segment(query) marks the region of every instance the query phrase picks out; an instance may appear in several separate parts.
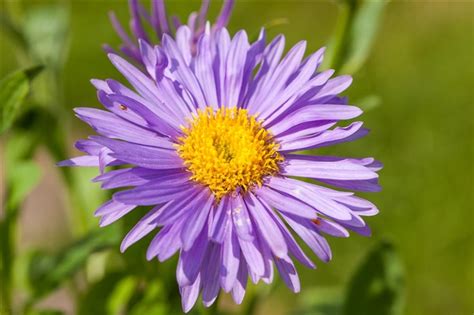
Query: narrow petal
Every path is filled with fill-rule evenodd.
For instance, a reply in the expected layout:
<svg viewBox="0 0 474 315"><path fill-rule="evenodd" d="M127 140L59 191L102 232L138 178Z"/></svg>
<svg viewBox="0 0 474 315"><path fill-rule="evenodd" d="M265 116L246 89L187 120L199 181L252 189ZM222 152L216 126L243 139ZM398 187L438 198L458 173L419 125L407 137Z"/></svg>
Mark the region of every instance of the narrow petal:
<svg viewBox="0 0 474 315"><path fill-rule="evenodd" d="M184 286L192 284L198 276L204 258L208 252L207 248L209 244L206 233L203 229L200 234L197 238L195 243L193 247L188 250L183 250L181 251L177 269L177 281L180 286Z"/></svg>
<svg viewBox="0 0 474 315"><path fill-rule="evenodd" d="M320 235L313 227L314 223L311 221L306 219L295 217L291 215L282 214L288 224L311 249L319 258L325 262L331 261L332 256L330 248L325 238Z"/></svg>
<svg viewBox="0 0 474 315"><path fill-rule="evenodd" d="M147 129L140 127L118 117L112 113L92 108L75 108L75 111L78 117L89 124L94 130L103 135L112 138L119 139L134 143L147 145L170 149L173 149L173 144L166 138L160 136L156 133Z"/></svg>
<svg viewBox="0 0 474 315"><path fill-rule="evenodd" d="M232 297L236 304L241 304L245 295L248 278L248 276L247 265L243 262L241 261L238 272L237 279L234 283L234 285L232 289Z"/></svg>
<svg viewBox="0 0 474 315"><path fill-rule="evenodd" d="M226 234L226 230L231 227L232 221L231 216L230 205L230 201L229 197L225 196L220 200L218 207L217 205L212 216L209 233L209 237L214 241L221 244L224 240Z"/></svg>
<svg viewBox="0 0 474 315"><path fill-rule="evenodd" d="M190 216L188 220L184 226L181 234L181 238L183 243L183 249L187 250L191 248L197 237L203 230L204 226L207 221L210 210L214 201L213 195L209 195L206 202L200 207L196 207L194 213Z"/></svg>
<svg viewBox="0 0 474 315"><path fill-rule="evenodd" d="M291 141L281 141L280 151L284 152L287 151L292 151L307 150L327 146L334 145L340 143L353 141L367 135L369 129L362 128L362 122L355 122L346 127L337 127L331 130L327 130L313 136L309 136L304 138L298 138Z"/></svg>
<svg viewBox="0 0 474 315"><path fill-rule="evenodd" d="M148 212L129 232L125 237L122 242L120 248L121 252L123 252L129 247L147 235L157 227L157 225L152 223L156 216L162 208L161 206L157 206Z"/></svg>
<svg viewBox="0 0 474 315"><path fill-rule="evenodd" d="M174 150L163 149L155 147L151 147L114 140L103 137L92 136L89 138L107 147L113 151L112 157L114 157L122 161L146 168L155 169L164 169L183 168L182 161Z"/></svg>
<svg viewBox="0 0 474 315"><path fill-rule="evenodd" d="M226 231L223 246L222 266L221 271L221 285L225 292L230 292L232 289L237 278L237 274L239 269L240 259L240 248L237 236L232 229L232 225L229 223L229 227Z"/></svg>
<svg viewBox="0 0 474 315"><path fill-rule="evenodd" d="M265 186L261 187L255 193L266 202L271 206L281 211L289 213L310 219L315 219L317 216L315 209L297 199L296 199L289 195L282 192L277 191Z"/></svg>
<svg viewBox="0 0 474 315"><path fill-rule="evenodd" d="M286 257L287 258L276 258L275 263L279 272L287 287L295 293L298 293L300 290L300 283L298 275L295 267L291 259Z"/></svg>
<svg viewBox="0 0 474 315"><path fill-rule="evenodd" d="M211 243L209 252L207 255L206 260L203 267L202 275L203 283L202 298L204 306L208 307L214 303L216 299L219 292L220 286L219 278L221 262L222 262L222 246L219 244Z"/></svg>
<svg viewBox="0 0 474 315"><path fill-rule="evenodd" d="M157 256L158 256L159 261L163 262L169 258L177 252L181 248L182 244L180 239L179 234L181 230L183 222L177 221L176 223L163 227L152 240L147 250L146 256L147 260L150 260Z"/></svg>
<svg viewBox="0 0 474 315"><path fill-rule="evenodd" d="M196 302L199 295L201 284L200 276L198 276L192 285L191 285L180 287L180 291L182 304L182 308L185 313L187 313L192 309Z"/></svg>
<svg viewBox="0 0 474 315"><path fill-rule="evenodd" d="M95 216L102 216L108 214L125 210L130 210L136 207L133 205L126 205L122 203L114 201L115 200L109 200L100 206L94 213Z"/></svg>
<svg viewBox="0 0 474 315"><path fill-rule="evenodd" d="M306 177L317 179L348 180L364 180L373 179L378 177L377 173L361 165L345 159L341 159L337 161L327 161L322 159L318 159L318 157L299 155L287 155L285 158L285 165L282 174L291 176Z"/></svg>
<svg viewBox="0 0 474 315"><path fill-rule="evenodd" d="M98 167L99 165L99 160L97 156L93 156L87 155L85 156L81 156L62 161L58 162L57 165L61 167L65 167L66 166L71 167L75 166L88 167Z"/></svg>
<svg viewBox="0 0 474 315"><path fill-rule="evenodd" d="M245 201L248 209L256 224L255 225L259 230L261 234L276 257L282 257L287 256L288 249L285 240L281 231L274 221L271 216L268 212L272 210L265 207L251 192L246 195Z"/></svg>
<svg viewBox="0 0 474 315"><path fill-rule="evenodd" d="M309 205L321 213L333 218L343 220L349 220L351 217L350 208L336 202L330 197L320 193L316 190L312 190L304 183L300 181L288 178L282 179L274 177L269 181L268 186L276 190L287 194Z"/></svg>
<svg viewBox="0 0 474 315"><path fill-rule="evenodd" d="M125 204L146 205L150 205L163 204L171 200L184 198L184 197L188 196L190 192L193 192L195 188L192 186L184 185L180 185L176 187L164 188L158 190L152 186L148 187L146 184L137 188L120 192L114 194L113 198L117 201Z"/></svg>
<svg viewBox="0 0 474 315"><path fill-rule="evenodd" d="M346 105L322 104L318 104L316 105L309 105L294 111L288 114L285 119L273 125L269 126L267 120L265 123L268 130L277 135L287 130L289 127L298 125L304 123L322 121L336 121L352 119L363 113L358 107Z"/></svg>
<svg viewBox="0 0 474 315"><path fill-rule="evenodd" d="M239 238L239 242L242 253L248 265L249 269L253 272L258 276L263 276L265 273L265 264L261 249L258 240L254 237L253 241L247 241Z"/></svg>
<svg viewBox="0 0 474 315"><path fill-rule="evenodd" d="M231 199L231 212L235 230L240 239L249 241L253 240L253 229L248 210L245 204L240 196Z"/></svg>

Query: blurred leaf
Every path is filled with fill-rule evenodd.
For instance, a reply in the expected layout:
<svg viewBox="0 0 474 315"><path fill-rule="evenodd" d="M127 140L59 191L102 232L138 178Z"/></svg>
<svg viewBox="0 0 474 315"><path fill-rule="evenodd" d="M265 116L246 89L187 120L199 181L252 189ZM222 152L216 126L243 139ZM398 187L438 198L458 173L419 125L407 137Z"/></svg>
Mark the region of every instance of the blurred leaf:
<svg viewBox="0 0 474 315"><path fill-rule="evenodd" d="M54 5L35 6L28 11L23 23L24 31L32 55L46 64L51 66L56 69L60 69L63 63L68 41L67 39L69 31L69 15L67 10L62 6Z"/></svg>
<svg viewBox="0 0 474 315"><path fill-rule="evenodd" d="M15 229L19 211L19 207L24 198L36 184L40 177L40 171L38 166L33 161L21 161L16 163L13 172L8 172L6 181L7 185L5 200L4 216L0 218L0 299L5 308L9 309L11 305L12 289L12 267L15 260Z"/></svg>
<svg viewBox="0 0 474 315"><path fill-rule="evenodd" d="M132 276L128 276L120 280L115 286L107 302L106 308L108 314L121 314L125 312L127 305L135 291L138 283L137 278Z"/></svg>
<svg viewBox="0 0 474 315"><path fill-rule="evenodd" d="M342 294L340 289L335 287L316 287L312 288L308 288L307 290L303 291L300 300L300 309L291 314L298 315L337 315L341 314L342 302Z"/></svg>
<svg viewBox="0 0 474 315"><path fill-rule="evenodd" d="M29 93L31 80L43 69L43 66L38 65L25 70L15 72L3 79L0 83L0 102L1 106L0 113L0 133L2 133L11 126L20 113L21 105L28 94Z"/></svg>
<svg viewBox="0 0 474 315"><path fill-rule="evenodd" d="M347 49L343 57L343 63L341 67L341 72L351 74L356 72L363 64L368 57L376 34L379 27L382 14L385 7L388 2L387 0L365 0L360 3L357 9L357 11L350 27L349 39L348 40Z"/></svg>
<svg viewBox="0 0 474 315"><path fill-rule="evenodd" d="M1 12L0 15L0 29L2 30L15 41L25 50L27 49L27 42L25 37L21 30L17 27L6 13L7 12Z"/></svg>
<svg viewBox="0 0 474 315"><path fill-rule="evenodd" d="M107 311L107 301L119 282L126 276L124 273L116 272L108 273L104 278L97 282L91 285L85 294L81 296L78 302L77 309L77 315L105 314L109 314Z"/></svg>
<svg viewBox="0 0 474 315"><path fill-rule="evenodd" d="M350 315L365 315L369 314L386 315L397 315L402 314L404 299L404 273L401 262L395 249L391 244L384 242L375 247L367 256L355 273L349 284L343 310L343 314Z"/></svg>
<svg viewBox="0 0 474 315"><path fill-rule="evenodd" d="M365 97L354 102L360 108L364 111L367 111L372 110L378 107L382 102L382 100L380 96L376 95L369 95Z"/></svg>
<svg viewBox="0 0 474 315"><path fill-rule="evenodd" d="M144 294L142 299L133 306L128 314L133 315L149 314L158 315L164 315L169 314L167 304L164 298L164 287L160 281L150 281L147 286L144 290Z"/></svg>
<svg viewBox="0 0 474 315"><path fill-rule="evenodd" d="M41 174L40 168L35 162L31 161L21 161L16 163L12 172L7 173L7 183L8 189L6 198L7 202L7 208L14 208L18 207L31 190L36 186L39 181Z"/></svg>
<svg viewBox="0 0 474 315"><path fill-rule="evenodd" d="M27 160L31 159L33 155L36 148L37 143L37 139L34 138L34 135L27 131L23 131L19 132L16 131L8 136L5 146L5 161L6 169L14 170L14 165L20 161Z"/></svg>
<svg viewBox="0 0 474 315"><path fill-rule="evenodd" d="M60 168L64 175L69 186L71 201L73 204L73 220L76 224L73 228L73 232L77 235L81 235L97 225L97 219L88 212L89 210L98 208L109 196L109 192L101 189L100 190L98 184L91 184L91 178L98 176L99 174L97 168ZM61 156L54 156L57 161ZM66 156L62 155L63 160Z"/></svg>
<svg viewBox="0 0 474 315"><path fill-rule="evenodd" d="M358 1L352 0L341 1L341 9L335 33L330 43L325 64L327 67L335 69L340 73L353 74L359 70L368 57L378 29L380 26L380 22L384 8L389 0L362 0Z"/></svg>
<svg viewBox="0 0 474 315"><path fill-rule="evenodd" d="M35 297L39 297L58 287L62 281L66 280L75 274L85 263L91 254L108 248L117 246L121 237L116 228L110 227L111 228L96 230L85 237L75 242L55 255L50 255L38 252L32 256L29 267L29 281Z"/></svg>

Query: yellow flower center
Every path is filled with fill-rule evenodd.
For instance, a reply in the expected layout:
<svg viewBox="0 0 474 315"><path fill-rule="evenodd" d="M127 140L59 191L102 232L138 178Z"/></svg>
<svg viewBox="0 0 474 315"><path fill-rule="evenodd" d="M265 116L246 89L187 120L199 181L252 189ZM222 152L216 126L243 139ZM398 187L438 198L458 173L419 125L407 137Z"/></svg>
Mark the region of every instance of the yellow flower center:
<svg viewBox="0 0 474 315"><path fill-rule="evenodd" d="M265 176L277 174L279 167L279 163L283 161L283 157L277 152L279 146L268 131L264 129L254 116L249 116L246 109L228 108L222 108L215 110L209 107L204 110L200 110L190 123L189 127L183 129L184 136L180 137L177 151L187 168L192 174L191 179L204 185L208 186L218 200L225 195L240 188L244 191L248 190L256 185L261 186Z"/></svg>

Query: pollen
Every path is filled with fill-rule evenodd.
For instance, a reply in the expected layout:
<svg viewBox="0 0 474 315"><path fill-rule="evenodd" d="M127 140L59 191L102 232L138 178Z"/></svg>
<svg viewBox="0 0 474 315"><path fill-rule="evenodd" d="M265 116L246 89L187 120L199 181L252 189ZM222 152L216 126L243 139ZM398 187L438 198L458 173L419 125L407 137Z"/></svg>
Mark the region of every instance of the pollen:
<svg viewBox="0 0 474 315"><path fill-rule="evenodd" d="M208 186L218 200L227 194L239 191L247 191L255 187L261 187L266 176L274 175L279 172L279 164L283 161L283 157L277 151L279 146L268 131L264 129L254 116L250 116L246 109L230 108L222 108L215 110L209 107L204 110L200 110L189 122L189 127L183 127L183 136L178 139L177 151L187 168L192 174L191 179L204 185Z"/></svg>

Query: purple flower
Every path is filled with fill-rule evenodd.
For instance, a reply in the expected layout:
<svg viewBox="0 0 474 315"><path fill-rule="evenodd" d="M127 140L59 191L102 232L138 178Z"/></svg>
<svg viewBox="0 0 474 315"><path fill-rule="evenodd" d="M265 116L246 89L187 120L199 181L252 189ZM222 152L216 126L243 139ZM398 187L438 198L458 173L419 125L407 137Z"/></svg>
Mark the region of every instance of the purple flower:
<svg viewBox="0 0 474 315"><path fill-rule="evenodd" d="M349 237L348 229L368 237L370 230L361 217L375 215L379 210L371 203L348 191L379 192L377 171L381 169L381 164L372 158L349 158L291 153L299 151L314 149L354 140L367 134L360 121L337 127L338 122L358 117L363 112L338 95L352 83L349 76L332 77L334 70L318 71L323 58L324 48L304 58L306 42L299 42L284 55L285 38L281 34L266 45L264 30L255 43L249 43L246 31L240 31L232 38L224 27L213 34L209 25L197 41L196 54L191 54L190 43L193 32L187 25L178 28L175 39L165 33L160 46L151 47L144 39L139 41L140 57L144 64L144 73L117 54L109 54L110 60L134 88L129 88L114 80L91 80L98 91L98 97L105 109L75 108L77 116L90 125L101 135L77 142L76 147L87 154L61 163L66 166L98 166L102 174L93 180L101 183L103 189L124 188L94 213L101 217L100 225L105 226L121 218L138 206L153 206L150 210L125 237L121 246L122 252L149 233L156 233L146 253L148 259L166 260L178 252L177 279L182 297L183 310L187 312L193 307L200 293L205 306L212 305L221 289L231 293L236 303L242 303L249 275L252 282L272 283L275 266L287 286L296 293L301 289L293 258L311 269L316 267L295 240L296 235L325 263L331 259L331 251L325 236ZM315 181L308 183L297 178L308 178ZM117 166L114 170L106 171L106 166Z"/></svg>
<svg viewBox="0 0 474 315"><path fill-rule="evenodd" d="M109 15L112 25L122 41L122 43L119 48L123 55L140 64L144 64L137 40L141 40L151 45L155 44L162 38L163 34L173 35L175 29L178 29L183 24L176 15L171 17L171 23L166 11L164 0L152 0L150 13L140 4L138 0L129 0L131 18L129 22L132 38L128 34L116 16L114 12L110 12ZM187 24L191 35L184 39L190 41L191 45L192 53L195 53L197 40L204 32L210 0L203 0L199 12L192 12L189 16ZM220 13L217 18L215 23L212 27L212 33L226 26L230 18L235 0L224 0ZM104 50L109 53L118 54L110 45L104 45ZM151 28L155 34L150 34L145 30Z"/></svg>

